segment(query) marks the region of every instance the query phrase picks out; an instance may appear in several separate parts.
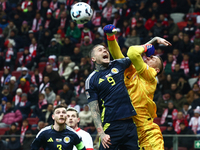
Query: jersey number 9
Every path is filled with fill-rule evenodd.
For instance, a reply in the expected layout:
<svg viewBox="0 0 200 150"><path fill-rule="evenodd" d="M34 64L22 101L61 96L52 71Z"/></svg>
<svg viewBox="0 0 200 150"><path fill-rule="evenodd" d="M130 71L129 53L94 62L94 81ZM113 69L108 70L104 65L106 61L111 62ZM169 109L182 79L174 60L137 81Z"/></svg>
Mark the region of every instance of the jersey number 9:
<svg viewBox="0 0 200 150"><path fill-rule="evenodd" d="M115 79L114 81L113 77L107 77L108 82L113 86L115 85Z"/></svg>

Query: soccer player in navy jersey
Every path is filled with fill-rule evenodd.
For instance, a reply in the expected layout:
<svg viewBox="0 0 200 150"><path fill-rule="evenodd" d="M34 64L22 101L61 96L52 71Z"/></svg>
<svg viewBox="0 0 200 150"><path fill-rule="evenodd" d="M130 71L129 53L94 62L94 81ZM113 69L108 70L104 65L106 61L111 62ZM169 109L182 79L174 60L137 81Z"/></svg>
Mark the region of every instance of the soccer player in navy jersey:
<svg viewBox="0 0 200 150"><path fill-rule="evenodd" d="M131 116L136 115L135 109L131 103L126 87L124 83L124 72L131 64L130 58L126 58L110 61L110 55L108 51L104 46L100 45L96 45L91 51L91 59L95 64L96 70L91 73L88 77L85 84L86 94L88 100L95 126L101 139L100 150L108 149L113 150L139 150L138 143L138 138L137 134L136 127L131 118Z"/></svg>
<svg viewBox="0 0 200 150"><path fill-rule="evenodd" d="M54 108L54 109L52 117L54 121L54 125L51 125L44 128L38 133L31 146L31 150L39 150L40 146L44 148L44 150L72 150L74 145L75 145L78 150L86 150L84 145L82 141L80 136L76 134L76 133L72 128L68 127L65 123L67 118L67 114L65 106L59 105Z"/></svg>

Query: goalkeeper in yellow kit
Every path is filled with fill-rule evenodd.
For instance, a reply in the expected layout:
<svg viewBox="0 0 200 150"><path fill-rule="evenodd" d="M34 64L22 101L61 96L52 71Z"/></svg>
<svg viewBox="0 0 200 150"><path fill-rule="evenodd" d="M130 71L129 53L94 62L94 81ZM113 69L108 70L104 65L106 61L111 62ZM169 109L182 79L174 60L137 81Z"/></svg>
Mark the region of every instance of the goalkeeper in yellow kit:
<svg viewBox="0 0 200 150"><path fill-rule="evenodd" d="M137 127L137 131L139 140L140 150L164 150L164 144L162 135L159 126L153 122L153 118L157 117L156 112L156 105L153 100L154 94L157 84L156 76L163 71L163 64L162 59L153 55L155 50L152 44L157 41L159 43L166 45L172 45L167 41L158 37L156 37L146 44L141 46L133 46L129 47L127 54L131 61L133 65L129 65L131 66L125 70L124 75L125 76L124 81L131 99L133 105L138 115L132 117ZM120 59L124 57L115 39L115 35L113 34L113 30L116 27L112 25L108 25L104 27L104 31L107 35L109 50L114 59ZM144 62L141 56L145 51L148 57Z"/></svg>

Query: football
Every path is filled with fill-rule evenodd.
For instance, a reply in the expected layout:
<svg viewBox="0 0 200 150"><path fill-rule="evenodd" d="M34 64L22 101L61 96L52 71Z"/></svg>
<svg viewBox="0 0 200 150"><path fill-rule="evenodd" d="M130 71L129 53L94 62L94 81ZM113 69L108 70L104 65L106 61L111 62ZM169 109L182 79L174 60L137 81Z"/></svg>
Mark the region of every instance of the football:
<svg viewBox="0 0 200 150"><path fill-rule="evenodd" d="M84 24L91 20L93 13L93 11L90 6L91 5L87 5L89 4L82 2L78 2L80 3L77 3L74 5L73 6L70 13L71 15L72 20L76 22L78 24Z"/></svg>

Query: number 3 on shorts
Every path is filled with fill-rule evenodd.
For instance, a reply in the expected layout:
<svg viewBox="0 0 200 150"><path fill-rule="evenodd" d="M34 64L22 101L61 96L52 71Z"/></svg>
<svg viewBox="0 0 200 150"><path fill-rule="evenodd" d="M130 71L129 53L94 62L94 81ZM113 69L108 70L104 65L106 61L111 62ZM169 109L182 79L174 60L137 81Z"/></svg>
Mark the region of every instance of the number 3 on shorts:
<svg viewBox="0 0 200 150"><path fill-rule="evenodd" d="M62 145L60 144L57 145L58 150L62 150Z"/></svg>

